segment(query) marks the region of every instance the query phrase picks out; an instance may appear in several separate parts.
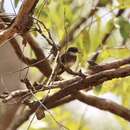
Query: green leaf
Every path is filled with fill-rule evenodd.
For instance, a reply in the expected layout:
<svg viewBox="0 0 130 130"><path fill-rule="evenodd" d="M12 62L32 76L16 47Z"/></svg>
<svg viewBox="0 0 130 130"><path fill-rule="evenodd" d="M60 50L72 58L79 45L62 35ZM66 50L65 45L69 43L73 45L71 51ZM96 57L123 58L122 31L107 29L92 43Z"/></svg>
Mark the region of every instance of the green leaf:
<svg viewBox="0 0 130 130"><path fill-rule="evenodd" d="M124 39L127 40L130 36L130 24L125 18L121 17L119 18L120 32L121 34Z"/></svg>
<svg viewBox="0 0 130 130"><path fill-rule="evenodd" d="M19 2L19 0L15 0L14 3L14 4L16 8Z"/></svg>
<svg viewBox="0 0 130 130"><path fill-rule="evenodd" d="M99 6L102 7L107 5L108 4L112 4L112 0L100 0L99 2Z"/></svg>

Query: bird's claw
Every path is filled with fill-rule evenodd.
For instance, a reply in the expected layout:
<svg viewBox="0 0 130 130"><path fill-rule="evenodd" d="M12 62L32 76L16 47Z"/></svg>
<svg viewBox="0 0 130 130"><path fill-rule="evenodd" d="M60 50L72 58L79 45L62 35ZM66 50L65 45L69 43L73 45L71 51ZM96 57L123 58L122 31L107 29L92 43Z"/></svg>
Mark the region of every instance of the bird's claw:
<svg viewBox="0 0 130 130"><path fill-rule="evenodd" d="M80 68L79 72L79 76L83 78L85 78L87 75L82 72Z"/></svg>

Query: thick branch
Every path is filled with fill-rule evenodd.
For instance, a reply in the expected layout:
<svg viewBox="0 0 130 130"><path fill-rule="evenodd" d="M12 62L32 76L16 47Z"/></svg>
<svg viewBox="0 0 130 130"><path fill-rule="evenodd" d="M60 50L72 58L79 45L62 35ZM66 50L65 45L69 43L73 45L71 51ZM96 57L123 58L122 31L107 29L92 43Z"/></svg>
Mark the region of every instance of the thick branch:
<svg viewBox="0 0 130 130"><path fill-rule="evenodd" d="M35 54L37 58L37 60L36 64L33 65L36 66L40 71L41 72L47 77L49 77L51 73L52 70L49 64L48 60L45 56L44 52L43 51L40 47L36 41L31 35L32 34L26 33L24 36L24 37L28 42L28 43L31 47Z"/></svg>
<svg viewBox="0 0 130 130"><path fill-rule="evenodd" d="M91 72L92 70L91 75L93 73L97 73L101 71L107 70L114 69L118 68L124 65L130 64L130 57L123 59L111 62L112 63L101 64L93 66L91 66Z"/></svg>
<svg viewBox="0 0 130 130"><path fill-rule="evenodd" d="M75 93L74 97L81 101L82 102L83 102L89 105L93 106L102 110L108 111L117 115L125 119L126 120L130 121L130 110L129 110L121 105L118 104L110 100L101 98L95 96L87 95L81 92L76 92L78 93Z"/></svg>
<svg viewBox="0 0 130 130"><path fill-rule="evenodd" d="M113 69L111 70L110 70L102 69L102 71L100 70L101 72L91 74L91 75L82 80L82 78L80 77L76 77L72 79L65 81L61 81L53 83L57 85L59 85L62 89L58 92L51 96L46 99L44 103L47 105L52 103L53 102L57 101L67 96L68 95L73 94L76 90L76 92L80 90L85 89L89 90L92 89L92 86L95 86L100 84L104 82L105 81L110 80L114 78L125 77L130 75L130 68L129 66L122 68L114 69L112 68L120 67L122 65L128 64L129 62L129 58L125 58L127 59L117 61L115 62L103 65L101 65L104 69L106 65L106 68L109 69ZM106 71L103 71L104 70Z"/></svg>
<svg viewBox="0 0 130 130"><path fill-rule="evenodd" d="M111 78L116 78L128 76L130 75L130 67L128 66L129 67L119 68L116 70L103 71L96 74L94 74L90 76L86 77L86 79L82 80L80 80L82 79L78 77L74 78L78 80L77 81L76 83L73 83L69 86L64 88L58 92L53 95L49 97L45 100L44 105L45 105L49 108L52 108L58 105L61 105L63 103L68 102L76 98L74 96L73 99L70 95L75 93L76 91L76 94L78 90L85 89L87 88L89 90L93 88L90 86L97 85L98 85L104 82L105 81L113 79ZM105 109L110 111L121 116L128 120L129 119L128 116L126 117L125 118L126 114L124 117L124 113L127 112L123 109L121 113L120 115L120 113L115 111L113 112L113 109L107 108L105 108L101 107L100 110L101 108L105 110ZM40 104L38 103L40 102L37 102L32 109L33 109L32 111L33 113ZM71 81L67 82L70 83L71 83ZM75 81L74 79L71 80ZM93 101L95 99L94 97ZM92 105L91 103L90 105ZM98 107L97 105L96 107ZM66 81L65 82L66 84ZM113 106L114 108L114 105Z"/></svg>
<svg viewBox="0 0 130 130"><path fill-rule="evenodd" d="M130 66L122 68L119 68L115 70L103 71L96 74L91 75L87 77L83 80L80 80L70 86L66 88L61 90L53 95L47 98L44 103L47 104L48 104L55 101L60 99L68 95L83 89L87 89L88 90L92 89L92 86L95 86L100 84L104 82L112 79L115 78L125 77L130 75Z"/></svg>
<svg viewBox="0 0 130 130"><path fill-rule="evenodd" d="M17 40L14 38L11 39L10 42L16 54L20 60L29 66L33 66L37 67L40 71L40 72L44 74L44 76L49 77L50 73L51 75L51 71L52 71L48 61L43 51L39 46L35 39L33 38L31 34L27 33L23 35L19 35L22 37L27 40L28 43L31 47L35 54L37 58L38 59L31 59L25 56L24 55L22 51L21 50L20 46L18 44ZM8 19L9 22L10 20L6 15L6 19ZM4 25L3 25L2 24L2 28L4 28ZM5 19L2 19L3 22ZM3 23L4 24L4 21Z"/></svg>
<svg viewBox="0 0 130 130"><path fill-rule="evenodd" d="M130 58L125 58L127 59L120 60L110 63L107 64L94 66L94 68L93 73L84 79L83 79L80 77L76 77L72 79L66 81L62 81L54 82L53 85L60 86L61 90L52 96L53 100L49 99L45 102L48 102L48 100L53 101L51 100L55 101L58 95L61 97L66 96L72 92L73 93L75 91L83 89L92 89L88 87L91 86L92 86L100 84L104 82L105 81L110 80L114 78L125 77L125 76L129 76L130 72L130 68L129 66L121 68L118 68L122 66L122 65L126 65L130 63ZM119 69L116 69L117 68Z"/></svg>
<svg viewBox="0 0 130 130"><path fill-rule="evenodd" d="M19 33L26 32L26 28L27 30L29 29L28 26L30 26L30 21L32 25L32 19L29 19L32 17L29 17L29 14L31 14L34 8L34 5L36 5L38 1L39 0L24 0L19 12L16 18L11 26L5 30L1 32L0 33L0 45L4 45L6 41L13 37L15 35L13 34Z"/></svg>
<svg viewBox="0 0 130 130"><path fill-rule="evenodd" d="M24 115L19 116L17 119L17 121L15 121L11 128L13 129L11 130L15 130L16 129L29 119L30 115L32 115L33 112L35 112L36 108L35 106L35 109L27 110L22 114ZM75 99L74 97L70 96L67 97L62 99L56 102L51 103L50 105L46 106L48 109L51 109L59 106L69 102ZM37 106L40 104L38 104L34 105Z"/></svg>
<svg viewBox="0 0 130 130"><path fill-rule="evenodd" d="M28 65L34 64L36 61L35 59L29 59L28 57L24 56L23 52L21 50L20 46L18 44L17 40L14 38L10 40L10 42L16 54L20 60L24 63Z"/></svg>

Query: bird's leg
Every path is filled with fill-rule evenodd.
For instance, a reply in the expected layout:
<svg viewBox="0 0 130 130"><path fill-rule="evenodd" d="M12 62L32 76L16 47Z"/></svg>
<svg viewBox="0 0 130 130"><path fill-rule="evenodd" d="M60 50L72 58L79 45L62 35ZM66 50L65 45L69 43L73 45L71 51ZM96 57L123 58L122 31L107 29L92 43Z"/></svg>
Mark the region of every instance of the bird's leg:
<svg viewBox="0 0 130 130"><path fill-rule="evenodd" d="M79 76L83 78L85 78L87 75L83 73L81 69L80 69L78 73Z"/></svg>
<svg viewBox="0 0 130 130"><path fill-rule="evenodd" d="M82 73L81 69L79 72L75 72L69 68L65 67L64 66L65 71L72 75L76 75L81 77L84 78L86 77L86 75Z"/></svg>

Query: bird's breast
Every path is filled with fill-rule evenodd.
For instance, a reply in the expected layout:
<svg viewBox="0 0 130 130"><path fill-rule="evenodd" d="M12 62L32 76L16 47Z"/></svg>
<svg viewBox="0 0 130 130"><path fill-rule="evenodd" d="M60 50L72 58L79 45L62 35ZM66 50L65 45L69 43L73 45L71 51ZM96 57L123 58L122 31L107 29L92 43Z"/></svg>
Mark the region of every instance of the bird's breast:
<svg viewBox="0 0 130 130"><path fill-rule="evenodd" d="M69 68L73 66L75 64L73 63L75 62L71 61L63 65L66 67L70 67Z"/></svg>

